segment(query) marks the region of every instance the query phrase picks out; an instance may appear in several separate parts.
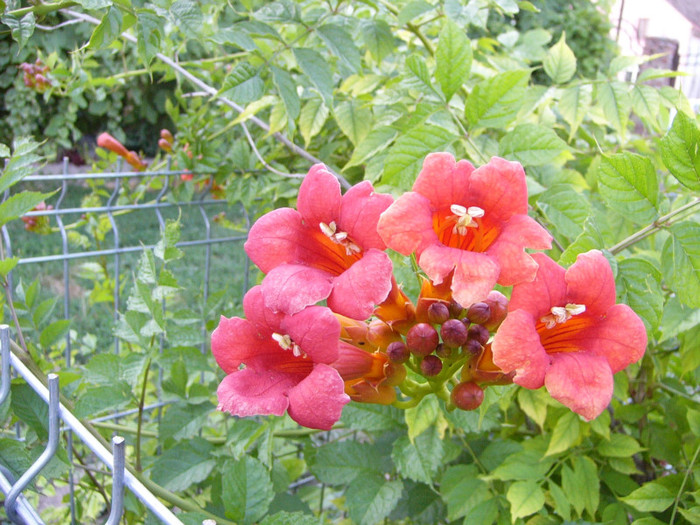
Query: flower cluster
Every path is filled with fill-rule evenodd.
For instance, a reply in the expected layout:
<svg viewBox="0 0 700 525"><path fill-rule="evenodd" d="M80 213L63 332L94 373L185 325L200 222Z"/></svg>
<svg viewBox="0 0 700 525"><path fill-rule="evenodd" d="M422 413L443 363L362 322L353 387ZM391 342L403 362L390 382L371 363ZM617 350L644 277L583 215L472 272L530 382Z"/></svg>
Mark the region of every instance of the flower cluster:
<svg viewBox="0 0 700 525"><path fill-rule="evenodd" d="M23 72L23 79L24 85L40 93L42 93L48 89L51 85L51 81L47 77L50 69L48 65L44 65L40 59L37 59L34 64L24 62L18 66Z"/></svg>
<svg viewBox="0 0 700 525"><path fill-rule="evenodd" d="M434 392L452 408L470 410L480 406L487 385L515 383L533 389L545 386L553 397L587 419L596 418L612 399L613 374L641 358L646 346L646 331L639 317L625 304L615 304L615 285L609 263L599 250L583 254L566 270L544 254L526 251L551 249L551 235L528 215L526 179L520 164L496 158L476 169L467 160L457 162L449 153L429 154L411 191L398 198L375 192L369 181L359 183L342 195L338 181L323 165L313 166L300 187L296 209L281 208L264 215L252 227L244 249L266 277L244 296L244 318L222 318L212 337L212 352L226 376L218 388L219 409L240 416L288 413L299 425L328 430L340 417L343 407L349 400L409 407ZM387 248L413 258L420 269L421 289L414 303L396 281ZM493 288L497 285L510 288L510 299Z"/></svg>

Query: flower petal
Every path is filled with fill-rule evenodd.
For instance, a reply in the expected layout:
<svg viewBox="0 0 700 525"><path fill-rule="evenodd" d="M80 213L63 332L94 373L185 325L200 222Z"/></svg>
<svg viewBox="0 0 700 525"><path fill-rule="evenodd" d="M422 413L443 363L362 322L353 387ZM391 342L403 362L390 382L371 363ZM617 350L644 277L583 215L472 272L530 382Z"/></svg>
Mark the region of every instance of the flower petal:
<svg viewBox="0 0 700 525"><path fill-rule="evenodd" d="M643 357L647 344L647 334L644 324L637 314L628 306L624 304L616 304L608 310L605 317L592 329L590 351L596 355L606 358L613 372L618 372Z"/></svg>
<svg viewBox="0 0 700 525"><path fill-rule="evenodd" d="M221 315L219 324L212 334L211 339L211 348L218 365L227 373L235 372L241 363L254 354L263 343L264 338L250 321L236 317L228 319Z"/></svg>
<svg viewBox="0 0 700 525"><path fill-rule="evenodd" d="M586 312L592 315L604 315L615 303L616 297L615 282L610 264L603 254L597 249L578 255L576 262L566 271L565 279L567 284L567 301L573 303L586 305Z"/></svg>
<svg viewBox="0 0 700 525"><path fill-rule="evenodd" d="M318 306L310 306L291 316L287 316L281 324L281 328L309 357L315 363L323 363L330 364L338 358L338 348L340 333L340 323L329 308Z"/></svg>
<svg viewBox="0 0 700 525"><path fill-rule="evenodd" d="M505 286L511 286L518 283L532 281L536 274L538 266L530 254L525 252L525 248L540 249L550 249L552 237L544 228L528 215L515 215L507 221L498 237L485 253L498 261L500 268L498 283Z"/></svg>
<svg viewBox="0 0 700 525"><path fill-rule="evenodd" d="M491 346L494 364L506 373L516 372L513 382L530 389L538 389L544 384L545 374L550 362L550 357L545 351L541 344L539 335L535 328L535 320L530 313L524 310L517 310L509 313L497 331Z"/></svg>
<svg viewBox="0 0 700 525"><path fill-rule="evenodd" d="M293 420L305 427L329 430L340 418L343 406L349 402L350 398L344 392L344 383L338 372L334 369L324 364L314 366L314 370L288 393L289 401L288 413Z"/></svg>
<svg viewBox="0 0 700 525"><path fill-rule="evenodd" d="M217 389L217 394L219 402L218 409L239 416L270 415L282 415L289 406L289 400L286 393L299 381L298 376L294 376L273 370L258 372L249 368L231 373L226 376Z"/></svg>
<svg viewBox="0 0 700 525"><path fill-rule="evenodd" d="M419 265L435 285L441 284L450 274L454 270L451 288L455 300L466 307L478 301L485 299L496 283L499 271L498 265L487 255L481 253L465 251L436 244L426 248L419 257Z"/></svg>
<svg viewBox="0 0 700 525"><path fill-rule="evenodd" d="M486 215L497 221L504 221L516 214L527 214L527 187L525 173L521 164L497 157L493 157L488 163L474 170L469 180L470 205L476 205L483 209Z"/></svg>
<svg viewBox="0 0 700 525"><path fill-rule="evenodd" d="M350 268L334 279L332 292L328 298L328 306L335 312L351 318L363 320L368 318L374 310L375 306L385 300L391 289L391 283L393 266L390 259L386 253L375 249L370 249L354 264Z"/></svg>
<svg viewBox="0 0 700 525"><path fill-rule="evenodd" d="M377 226L380 216L393 202L393 197L388 194L375 193L372 184L368 181L363 181L349 189L343 197L340 212L339 229L348 233L349 237L364 250L375 248L379 250L383 250L387 247L377 231Z"/></svg>
<svg viewBox="0 0 700 525"><path fill-rule="evenodd" d="M523 309L530 313L537 321L543 316L548 314L553 306L565 306L566 298L565 269L544 254L537 253L530 255L539 266L534 281L521 283L514 286L509 305L509 311Z"/></svg>
<svg viewBox="0 0 700 525"><path fill-rule="evenodd" d="M582 416L589 421L596 418L610 403L613 392L613 375L607 360L603 357L598 356L585 352L575 352L571 353L559 353L551 355L552 363L547 372L545 379L546 387L552 397Z"/></svg>
<svg viewBox="0 0 700 525"><path fill-rule="evenodd" d="M310 170L304 179L299 190L297 208L307 226L312 229L317 230L320 222L327 224L339 220L341 204L341 194L339 182L326 168L323 164L315 164Z"/></svg>
<svg viewBox="0 0 700 525"><path fill-rule="evenodd" d="M276 331L284 315L282 312L276 312L265 306L265 301L263 289L261 285L256 285L247 292L243 300L243 308L246 317L262 335L266 336Z"/></svg>
<svg viewBox="0 0 700 525"><path fill-rule="evenodd" d="M319 301L326 299L332 291L332 285L333 277L324 271L306 266L295 264L285 264L276 267L269 272L263 280L261 285L266 307L276 312L283 312L290 315L298 312L307 306L315 304Z"/></svg>
<svg viewBox="0 0 700 525"><path fill-rule="evenodd" d="M251 228L244 249L250 258L264 273L268 273L271 269L282 264L298 262L297 247L305 242L308 237L302 224L302 217L296 210L289 208L280 208L265 214L256 221Z"/></svg>
<svg viewBox="0 0 700 525"><path fill-rule="evenodd" d="M424 247L438 242L438 238L433 229L431 205L427 198L415 192L407 192L397 199L380 217L377 228L379 234L388 247L404 255L409 255L414 252L420 253Z"/></svg>
<svg viewBox="0 0 700 525"><path fill-rule="evenodd" d="M453 204L468 206L473 205L468 192L470 176L474 170L473 165L464 159L456 163L454 158L450 153L430 153L425 159L422 169L414 183L412 190L426 197L434 209L448 208Z"/></svg>

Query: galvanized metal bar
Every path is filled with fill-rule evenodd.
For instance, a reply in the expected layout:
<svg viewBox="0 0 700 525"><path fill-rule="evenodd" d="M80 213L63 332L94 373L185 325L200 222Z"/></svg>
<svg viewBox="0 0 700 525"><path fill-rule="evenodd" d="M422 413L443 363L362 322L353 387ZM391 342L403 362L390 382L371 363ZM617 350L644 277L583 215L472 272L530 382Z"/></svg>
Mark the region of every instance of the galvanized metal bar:
<svg viewBox="0 0 700 525"><path fill-rule="evenodd" d="M117 436L112 438L113 456L113 478L111 507L109 517L105 525L119 525L123 513L124 493L125 454L125 441L123 437Z"/></svg>
<svg viewBox="0 0 700 525"><path fill-rule="evenodd" d="M19 519L16 523L23 525L45 525L38 513L31 505L21 493L17 498L15 507L16 513L16 517ZM0 491L6 494L10 491L15 481L10 471L1 465L0 466Z"/></svg>
<svg viewBox="0 0 700 525"><path fill-rule="evenodd" d="M16 522L18 519L16 506L18 498L22 492L46 465L56 453L58 447L59 433L59 380L57 374L48 374L48 390L47 388L49 411L48 418L49 427L47 447L32 465L19 479L12 487L7 495L5 502L6 513L11 520Z"/></svg>
<svg viewBox="0 0 700 525"><path fill-rule="evenodd" d="M205 241L207 241L205 252L205 265L203 289L202 324L202 342L200 346L200 350L202 354L206 354L206 337L207 333L206 324L206 318L207 306L209 295L209 288L212 246L210 242L211 236L211 223L202 202L206 193L203 193L198 205L199 210L203 220L205 228ZM211 180L208 189L213 185L213 180ZM200 380L202 383L204 378L202 373Z"/></svg>
<svg viewBox="0 0 700 525"><path fill-rule="evenodd" d="M66 208L59 210L54 209L52 210L30 211L23 215L27 217L66 215L71 214L82 214L87 212L100 213L105 213L109 211L115 212L128 210L159 209L188 206L193 206L192 202L179 201L174 203L166 202L157 202L130 204L121 205L109 207L105 206L98 206L86 208ZM207 199L202 202L206 205L223 205L222 200Z"/></svg>
<svg viewBox="0 0 700 525"><path fill-rule="evenodd" d="M10 341L9 326L4 324L0 325L0 348L2 363L2 368L0 374L0 407L4 403L8 396L10 391L10 385L11 381L10 372Z"/></svg>
<svg viewBox="0 0 700 525"><path fill-rule="evenodd" d="M185 525L164 505L132 474L127 470L124 477L125 484L140 501L157 517L164 523L171 525ZM98 458L105 464L114 467L113 454L97 440L71 412L59 403L58 410L60 417L64 422ZM49 391L42 383L21 361L18 357L11 353L10 358L12 366L39 395L45 401L49 401Z"/></svg>

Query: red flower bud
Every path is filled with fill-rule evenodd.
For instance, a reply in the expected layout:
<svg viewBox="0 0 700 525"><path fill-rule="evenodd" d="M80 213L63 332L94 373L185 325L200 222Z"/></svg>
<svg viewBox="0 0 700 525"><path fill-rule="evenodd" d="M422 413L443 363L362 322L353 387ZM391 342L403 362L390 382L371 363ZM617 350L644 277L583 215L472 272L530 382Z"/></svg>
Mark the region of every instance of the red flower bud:
<svg viewBox="0 0 700 525"><path fill-rule="evenodd" d="M420 368L423 375L427 377L432 377L438 375L441 371L443 367L442 362L440 358L434 355L426 355L422 360L420 364Z"/></svg>
<svg viewBox="0 0 700 525"><path fill-rule="evenodd" d="M457 319L450 319L442 324L440 333L444 344L452 348L457 348L466 343L468 336L468 331L462 321Z"/></svg>
<svg viewBox="0 0 700 525"><path fill-rule="evenodd" d="M497 329L506 317L508 309L508 299L501 293L493 289L488 295L484 302L489 305L491 314L487 322L483 323L486 328L492 331Z"/></svg>
<svg viewBox="0 0 700 525"><path fill-rule="evenodd" d="M451 356L452 354L452 348L451 348L443 343L439 343L436 348L435 352L438 357L443 358L447 358Z"/></svg>
<svg viewBox="0 0 700 525"><path fill-rule="evenodd" d="M386 353L390 361L398 364L406 362L410 358L410 353L404 342L396 341L389 344L386 350Z"/></svg>
<svg viewBox="0 0 700 525"><path fill-rule="evenodd" d="M158 142L158 146L165 151L169 153L173 152L172 151L172 146L170 142L169 142L165 139L161 138Z"/></svg>
<svg viewBox="0 0 700 525"><path fill-rule="evenodd" d="M115 138L108 133L104 132L99 135L97 139L97 144L98 146L113 152L122 157L125 158L129 155L129 151Z"/></svg>
<svg viewBox="0 0 700 525"><path fill-rule="evenodd" d="M174 141L174 138L171 132L167 129L161 129L160 132L160 138L166 141L172 145Z"/></svg>
<svg viewBox="0 0 700 525"><path fill-rule="evenodd" d="M406 337L406 343L410 351L416 355L425 356L433 352L436 348L439 341L438 333L432 325L425 323L418 323L409 330Z"/></svg>
<svg viewBox="0 0 700 525"><path fill-rule="evenodd" d="M478 302L471 305L467 313L467 316L472 323L478 324L482 324L486 323L489 319L491 315L490 307L487 303L483 302Z"/></svg>
<svg viewBox="0 0 700 525"><path fill-rule="evenodd" d="M460 304L454 300L453 299L450 303L449 307L451 315L455 318L459 317L462 313L464 309L461 304Z"/></svg>
<svg viewBox="0 0 700 525"><path fill-rule="evenodd" d="M428 307L428 318L431 323L442 324L450 318L450 312L448 307L445 303L439 302L435 302Z"/></svg>
<svg viewBox="0 0 700 525"><path fill-rule="evenodd" d="M466 343L463 347L465 351L473 356L480 355L483 349L483 345L479 341L475 339L468 339Z"/></svg>
<svg viewBox="0 0 700 525"><path fill-rule="evenodd" d="M477 408L482 404L484 397L484 392L476 383L470 382L464 382L456 385L453 389L450 396L452 403L458 408L464 410L473 410Z"/></svg>
<svg viewBox="0 0 700 525"><path fill-rule="evenodd" d="M481 345L485 345L488 341L490 335L488 330L484 327L480 325L472 325L468 330L468 338L478 341Z"/></svg>

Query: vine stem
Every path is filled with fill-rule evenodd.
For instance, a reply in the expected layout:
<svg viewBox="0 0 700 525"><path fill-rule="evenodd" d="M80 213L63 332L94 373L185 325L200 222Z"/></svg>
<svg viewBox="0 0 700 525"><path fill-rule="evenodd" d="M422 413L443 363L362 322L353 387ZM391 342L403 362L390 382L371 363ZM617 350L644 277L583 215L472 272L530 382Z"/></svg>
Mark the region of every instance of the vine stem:
<svg viewBox="0 0 700 525"><path fill-rule="evenodd" d="M696 448L694 455L687 469L685 474L681 485L676 496L672 513L670 520L669 525L673 525L675 520L681 495L684 489L690 473L691 473L700 453L700 443Z"/></svg>
<svg viewBox="0 0 700 525"><path fill-rule="evenodd" d="M155 54L158 59L173 69L214 98L233 109L239 113L243 113L244 108L226 97L220 95L218 90L203 81L185 69L179 64L167 56L159 52ZM283 144L291 151L295 154L315 164L324 162L290 140L280 132L275 132L271 136ZM100 21L94 17L68 9L63 9L61 12L73 18L80 19L95 25L99 25ZM267 133L271 132L268 124L255 116L251 116L248 120ZM336 177L344 188L348 189L351 185L344 177L327 166L328 171ZM133 43L137 43L137 38L126 32L122 32L121 37Z"/></svg>
<svg viewBox="0 0 700 525"><path fill-rule="evenodd" d="M145 402L145 398L147 387L147 382L152 359L149 357L146 363L143 382L139 400L137 425L135 447L135 451L136 459L135 468L138 472L142 472L141 455L141 443L143 419L143 414ZM153 343L153 335L151 342L151 347Z"/></svg>
<svg viewBox="0 0 700 525"><path fill-rule="evenodd" d="M661 217L649 225L636 232L620 242L611 247L609 251L614 255L633 245L658 231L668 224L671 220L680 214L700 204L700 197L696 197L692 201L669 213Z"/></svg>
<svg viewBox="0 0 700 525"><path fill-rule="evenodd" d="M12 298L12 292L6 278L3 278L2 285L5 290L7 301L20 342L22 348L28 353L28 350L14 305ZM1 236L0 239L0 260L5 260L4 244Z"/></svg>

